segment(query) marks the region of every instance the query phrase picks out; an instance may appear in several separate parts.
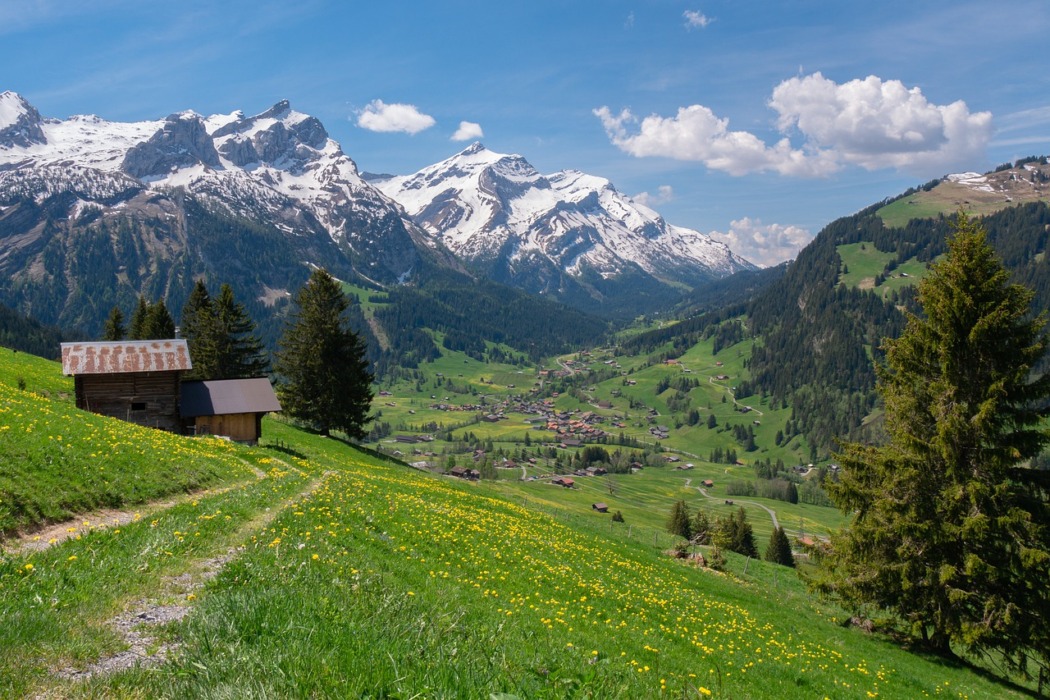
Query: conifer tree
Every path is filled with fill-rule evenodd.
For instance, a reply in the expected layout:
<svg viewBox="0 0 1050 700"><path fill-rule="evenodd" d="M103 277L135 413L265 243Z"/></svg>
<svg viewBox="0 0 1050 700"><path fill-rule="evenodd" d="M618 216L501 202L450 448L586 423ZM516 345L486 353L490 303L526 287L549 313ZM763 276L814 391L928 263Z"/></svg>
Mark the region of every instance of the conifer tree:
<svg viewBox="0 0 1050 700"><path fill-rule="evenodd" d="M1050 661L1050 485L1045 474L1022 466L1048 443L1047 432L1040 427L1050 394L1050 376L1032 373L1047 349L1043 317L1033 318L1029 311L1031 291L1008 283L1008 275L986 242L984 230L960 213L944 259L933 266L918 288L924 316L911 316L901 337L885 341L886 365L878 369L878 390L884 402L889 443L883 446L847 445L840 456L843 468L840 481L827 487L835 505L853 516L850 525L832 539L831 552L823 558L818 587L858 611L892 612L904 633L938 653L950 656L955 648L976 655L992 653L1022 671L1032 659L1045 669Z"/></svg>
<svg viewBox="0 0 1050 700"><path fill-rule="evenodd" d="M741 505L738 509L734 519L734 529L731 550L745 556L749 556L753 558L758 558L758 552L754 537L752 526L748 521L745 509Z"/></svg>
<svg viewBox="0 0 1050 700"><path fill-rule="evenodd" d="M373 394L371 387L372 378L365 355L365 344L358 335L348 328L345 316L349 301L334 278L322 269L315 271L296 297L291 319L280 341L280 349L276 356L275 369L279 375L278 392L284 410L292 416L312 426L325 436L335 429L341 430L353 439L364 439L367 434L363 427L372 419L368 414Z"/></svg>
<svg viewBox="0 0 1050 700"><path fill-rule="evenodd" d="M674 535L680 536L688 541L691 537L691 523L687 505L684 500L678 500L673 506L667 522L667 531Z"/></svg>
<svg viewBox="0 0 1050 700"><path fill-rule="evenodd" d="M795 567L795 562L790 543L783 527L778 527L774 529L764 555L764 560L790 567Z"/></svg>
<svg viewBox="0 0 1050 700"><path fill-rule="evenodd" d="M149 304L142 327L140 339L167 339L174 338L175 332L175 324L162 299L155 303Z"/></svg>
<svg viewBox="0 0 1050 700"><path fill-rule="evenodd" d="M144 334L146 321L149 309L149 306L144 297L140 296L138 300L136 308L132 315L128 331L128 338L132 340L141 340L145 338Z"/></svg>
<svg viewBox="0 0 1050 700"><path fill-rule="evenodd" d="M218 368L218 339L212 300L204 282L197 280L181 313L180 322L181 334L187 341L192 362L192 369L186 377L192 379L220 379Z"/></svg>
<svg viewBox="0 0 1050 700"><path fill-rule="evenodd" d="M227 284L222 284L218 297L213 302L214 317L217 328L217 343L218 375L222 378L247 378L264 376L269 365L262 342L255 334L256 325L240 302L236 301L231 287Z"/></svg>
<svg viewBox="0 0 1050 700"><path fill-rule="evenodd" d="M114 306L111 311L103 327L102 341L119 341L124 340L127 330L124 325L124 317L119 307Z"/></svg>

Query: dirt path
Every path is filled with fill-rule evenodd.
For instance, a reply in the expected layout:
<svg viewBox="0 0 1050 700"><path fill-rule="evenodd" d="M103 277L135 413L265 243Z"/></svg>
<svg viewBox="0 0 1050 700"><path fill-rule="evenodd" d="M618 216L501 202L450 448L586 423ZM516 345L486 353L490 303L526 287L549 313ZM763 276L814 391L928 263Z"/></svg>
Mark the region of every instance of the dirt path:
<svg viewBox="0 0 1050 700"><path fill-rule="evenodd" d="M178 647L178 643L160 643L152 629L182 619L191 612L196 591L220 573L227 563L235 559L246 547L241 544L229 546L223 554L197 561L184 573L164 579L156 592L148 598L137 600L128 604L126 611L105 623L117 632L128 647L122 651L99 659L83 669L65 668L53 671L57 677L69 680L80 681L138 666L155 666L164 662ZM265 509L242 526L229 540L244 540L248 535L264 528L291 504L317 490L330 471L321 476L311 480L295 495L286 499L275 507Z"/></svg>
<svg viewBox="0 0 1050 700"><path fill-rule="evenodd" d="M0 541L0 550L12 555L45 550L52 546L94 530L116 528L138 520L142 518L186 502L226 492L240 484L240 482L226 486L190 492L124 509L102 509L80 514L66 521L50 524L38 529ZM267 478L266 473L247 461L241 460L249 467L257 479ZM273 458L277 462L287 466L283 461Z"/></svg>
<svg viewBox="0 0 1050 700"><path fill-rule="evenodd" d="M775 511L760 503L748 500L728 499L723 499L709 495L703 487L696 487L699 493L708 499L721 501L726 500L732 500L734 505L739 504L745 504L758 507L767 512L771 518L775 530L780 527Z"/></svg>

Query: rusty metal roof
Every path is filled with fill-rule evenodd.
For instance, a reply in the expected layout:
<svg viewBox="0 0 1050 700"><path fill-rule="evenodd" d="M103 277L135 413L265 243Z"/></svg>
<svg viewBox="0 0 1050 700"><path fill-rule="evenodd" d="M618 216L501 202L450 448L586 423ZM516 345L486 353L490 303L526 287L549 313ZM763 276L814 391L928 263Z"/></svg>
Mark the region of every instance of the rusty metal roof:
<svg viewBox="0 0 1050 700"><path fill-rule="evenodd" d="M77 342L61 344L62 366L64 375L127 373L188 370L192 367L186 339L163 339L161 340Z"/></svg>
<svg viewBox="0 0 1050 700"><path fill-rule="evenodd" d="M247 413L262 413L282 410L269 379L261 378L197 381L182 382L181 387L180 410L181 415L186 418L201 416L238 414Z"/></svg>

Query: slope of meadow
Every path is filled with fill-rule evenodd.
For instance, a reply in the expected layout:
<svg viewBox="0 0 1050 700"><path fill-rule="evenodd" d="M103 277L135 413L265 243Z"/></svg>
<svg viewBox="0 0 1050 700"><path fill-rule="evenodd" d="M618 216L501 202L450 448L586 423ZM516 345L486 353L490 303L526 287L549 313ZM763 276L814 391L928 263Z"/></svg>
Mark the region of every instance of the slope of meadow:
<svg viewBox="0 0 1050 700"><path fill-rule="evenodd" d="M267 446L252 449L166 435L185 461L215 461L218 475L206 491L115 527L87 527L47 548L11 541L0 559L0 697L376 697L549 698L1022 697L968 670L925 660L875 636L835 623L835 613L811 598L791 570L733 559L726 575L674 561L644 541L610 536L606 521L557 518L521 503L486 495L475 485L433 476L270 420L266 423ZM114 436L106 453L97 451L93 434L74 431L72 423L93 423L58 399L19 404L24 421L36 416L32 436L15 442L15 450L45 449L59 464L91 449L104 466L133 453L144 438L132 427L99 418L99 428ZM20 394L1 373L4 407ZM0 455L6 475L13 445L4 435ZM156 450L137 459L140 469L150 471ZM82 489L103 489L102 481L84 481ZM1 422L19 430L5 411Z"/></svg>

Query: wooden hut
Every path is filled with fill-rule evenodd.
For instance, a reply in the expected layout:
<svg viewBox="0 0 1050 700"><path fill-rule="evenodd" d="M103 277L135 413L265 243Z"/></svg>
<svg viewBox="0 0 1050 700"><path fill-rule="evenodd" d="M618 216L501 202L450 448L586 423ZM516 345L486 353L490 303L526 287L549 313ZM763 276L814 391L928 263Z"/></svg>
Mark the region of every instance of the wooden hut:
<svg viewBox="0 0 1050 700"><path fill-rule="evenodd" d="M182 373L193 368L185 339L61 343L63 373L74 377L77 408L151 427L172 431L181 430L179 406L179 383Z"/></svg>
<svg viewBox="0 0 1050 700"><path fill-rule="evenodd" d="M282 411L269 379L261 378L198 381L182 382L180 408L186 432L199 435L209 434L223 436L239 442L256 443L261 436L261 420L265 413Z"/></svg>

